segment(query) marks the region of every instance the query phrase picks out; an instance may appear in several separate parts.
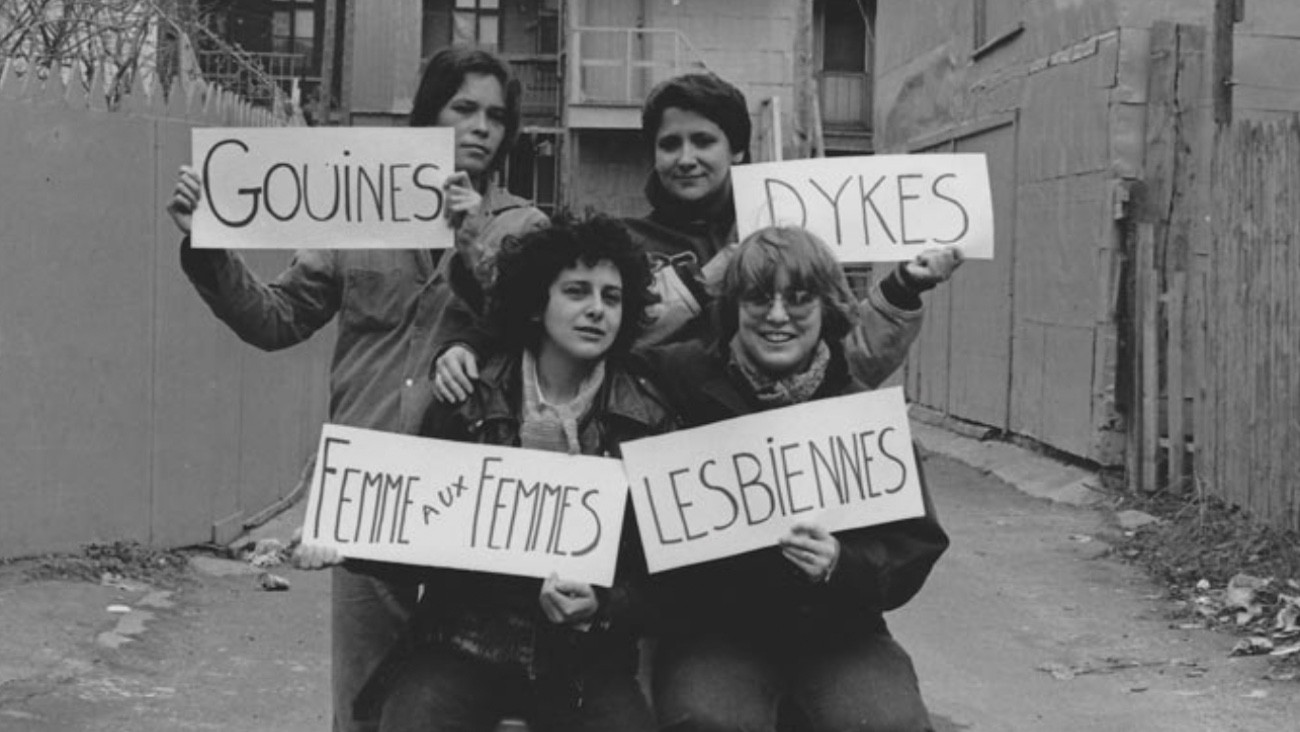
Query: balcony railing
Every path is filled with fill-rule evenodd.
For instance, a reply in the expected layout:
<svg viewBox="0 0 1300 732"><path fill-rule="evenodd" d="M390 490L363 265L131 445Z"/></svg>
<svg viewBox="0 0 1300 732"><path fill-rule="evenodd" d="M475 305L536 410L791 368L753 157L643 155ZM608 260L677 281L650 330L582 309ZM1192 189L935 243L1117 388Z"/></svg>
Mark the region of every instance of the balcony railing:
<svg viewBox="0 0 1300 732"><path fill-rule="evenodd" d="M705 68L699 54L680 31L673 29L605 27L578 27L572 33L570 47L572 58L570 89L570 102L577 104L639 106L655 84L682 73Z"/></svg>
<svg viewBox="0 0 1300 732"><path fill-rule="evenodd" d="M560 86L559 63L557 55L507 55L506 59L522 87L521 111L526 123L533 122L551 126L557 125L560 117Z"/></svg>
<svg viewBox="0 0 1300 732"><path fill-rule="evenodd" d="M292 98L296 90L303 99L310 99L321 81L306 54L240 51L238 59L225 51L198 50L196 54L201 71L206 79L231 89L249 89L257 86L249 84L250 66L260 71L265 79L275 83L286 96ZM269 101L258 97L269 95L269 90L259 90L251 93L245 92L254 101ZM300 99L292 99L296 103L300 103Z"/></svg>

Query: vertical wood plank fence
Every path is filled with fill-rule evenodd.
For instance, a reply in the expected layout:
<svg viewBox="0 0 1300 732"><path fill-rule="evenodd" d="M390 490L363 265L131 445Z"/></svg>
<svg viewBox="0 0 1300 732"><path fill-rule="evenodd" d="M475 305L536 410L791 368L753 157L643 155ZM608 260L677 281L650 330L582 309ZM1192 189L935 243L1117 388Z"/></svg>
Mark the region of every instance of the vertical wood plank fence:
<svg viewBox="0 0 1300 732"><path fill-rule="evenodd" d="M1300 342L1300 118L1267 123L1244 120L1210 130L1212 109L1202 95L1207 46L1202 28L1158 22L1152 27L1149 60L1145 179L1134 191L1135 210L1129 255L1128 298L1128 483L1131 491L1211 495L1242 508L1259 521L1288 529L1300 529Z"/></svg>
<svg viewBox="0 0 1300 732"><path fill-rule="evenodd" d="M1300 338L1300 120L1293 118L1283 122L1240 121L1218 130L1214 144L1210 244L1205 283L1203 401L1197 420L1197 475L1214 494L1281 528L1300 529Z"/></svg>
<svg viewBox="0 0 1300 732"><path fill-rule="evenodd" d="M266 126L292 123L203 82L164 90L137 87L111 105L99 81L32 70L20 75L11 62L0 69L0 334L0 558L69 550L90 542L133 540L169 547L232 538L246 521L294 490L305 457L313 450L326 407L329 333L319 334L310 345L265 355L237 340L207 310L179 268L177 231L163 210L179 166L190 158L189 130L197 126ZM252 267L265 275L280 271L290 255L273 251L246 257Z"/></svg>

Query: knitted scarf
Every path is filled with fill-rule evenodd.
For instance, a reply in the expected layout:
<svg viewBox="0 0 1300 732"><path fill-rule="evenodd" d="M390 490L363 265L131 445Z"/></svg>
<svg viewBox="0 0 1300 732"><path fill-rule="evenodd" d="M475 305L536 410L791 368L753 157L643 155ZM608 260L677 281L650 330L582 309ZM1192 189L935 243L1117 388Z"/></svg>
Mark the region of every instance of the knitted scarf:
<svg viewBox="0 0 1300 732"><path fill-rule="evenodd" d="M811 399L823 382L830 362L831 351L825 341L819 340L813 357L807 368L797 373L777 379L766 376L744 351L737 335L730 341L729 369L740 377L751 389L757 399L764 408L773 408L803 403Z"/></svg>

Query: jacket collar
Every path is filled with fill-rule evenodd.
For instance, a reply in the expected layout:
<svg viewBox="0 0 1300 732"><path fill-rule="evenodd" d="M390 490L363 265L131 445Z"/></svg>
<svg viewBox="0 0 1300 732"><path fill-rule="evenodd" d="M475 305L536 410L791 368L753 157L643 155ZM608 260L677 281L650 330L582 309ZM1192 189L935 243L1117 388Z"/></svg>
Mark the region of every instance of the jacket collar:
<svg viewBox="0 0 1300 732"><path fill-rule="evenodd" d="M467 423L491 420L518 421L522 392L521 352L491 357L480 370L480 386L471 397L456 410ZM607 361L605 380L593 401L593 413L598 412L606 419L613 417L629 421L648 428L657 425L662 408L650 403L646 393L650 388L641 377L633 376L616 361Z"/></svg>
<svg viewBox="0 0 1300 732"><path fill-rule="evenodd" d="M532 205L529 200L516 196L493 182L489 182L483 196L484 209L494 215L506 210Z"/></svg>

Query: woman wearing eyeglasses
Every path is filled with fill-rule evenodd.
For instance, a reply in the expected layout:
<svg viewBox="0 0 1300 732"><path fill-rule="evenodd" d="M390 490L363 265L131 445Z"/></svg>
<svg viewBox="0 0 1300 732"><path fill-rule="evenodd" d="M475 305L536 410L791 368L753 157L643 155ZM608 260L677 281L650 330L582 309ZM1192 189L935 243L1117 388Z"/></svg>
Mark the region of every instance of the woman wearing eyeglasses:
<svg viewBox="0 0 1300 732"><path fill-rule="evenodd" d="M882 614L903 605L918 591L949 541L936 519L922 476L925 517L832 534L812 520L797 523L776 547L658 574L655 595L661 597L668 616L654 661L653 694L661 730L774 730L778 707L793 707L811 730L918 731L931 729L909 656L890 635ZM767 228L747 237L728 264L715 305L718 339L710 345L700 340L652 349L644 355L664 378L663 385L686 426L704 425L737 416L865 390L850 372L842 339L854 329L857 306L831 250L817 238L800 228Z"/></svg>

